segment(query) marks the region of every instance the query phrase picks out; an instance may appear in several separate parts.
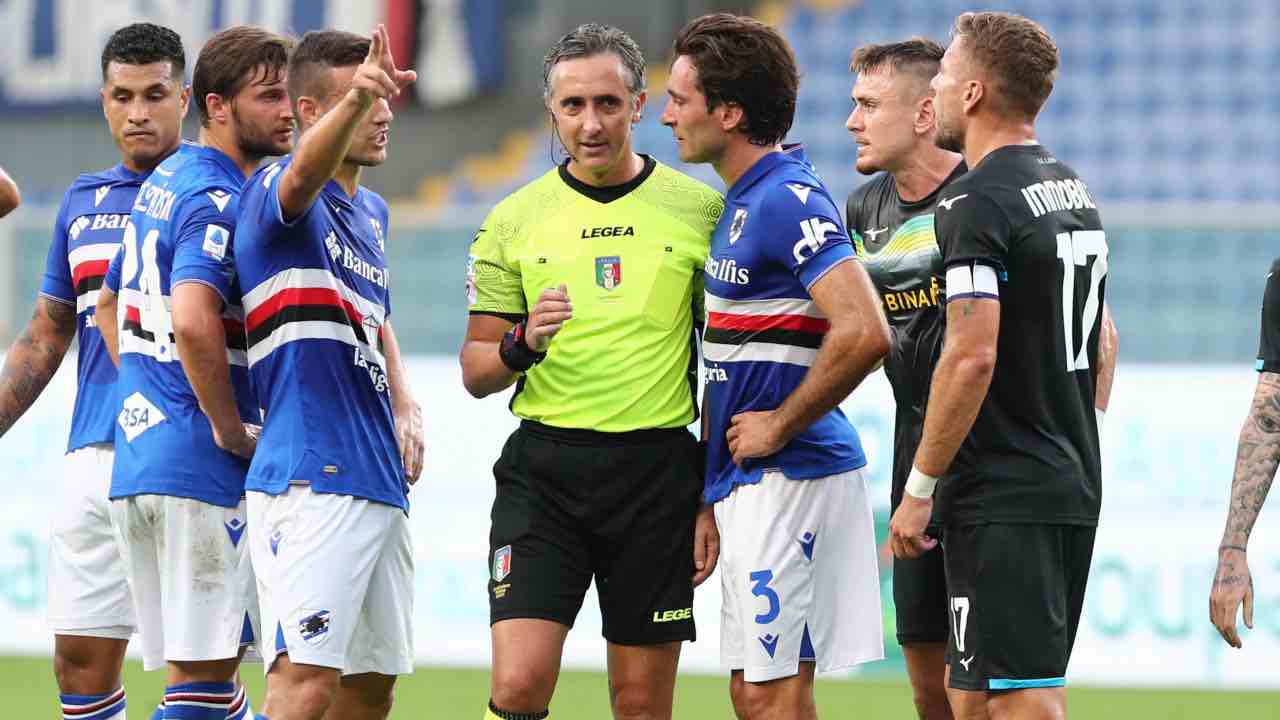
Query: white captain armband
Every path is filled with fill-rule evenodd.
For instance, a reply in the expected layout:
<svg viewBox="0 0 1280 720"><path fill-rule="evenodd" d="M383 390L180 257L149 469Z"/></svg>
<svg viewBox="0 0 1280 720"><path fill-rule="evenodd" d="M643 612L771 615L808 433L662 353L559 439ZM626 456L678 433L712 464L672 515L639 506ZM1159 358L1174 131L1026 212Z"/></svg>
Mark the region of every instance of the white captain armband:
<svg viewBox="0 0 1280 720"><path fill-rule="evenodd" d="M957 265L949 268L946 273L946 282L947 302L957 299L968 298L980 298L999 299L998 280L996 270L989 266L976 263Z"/></svg>

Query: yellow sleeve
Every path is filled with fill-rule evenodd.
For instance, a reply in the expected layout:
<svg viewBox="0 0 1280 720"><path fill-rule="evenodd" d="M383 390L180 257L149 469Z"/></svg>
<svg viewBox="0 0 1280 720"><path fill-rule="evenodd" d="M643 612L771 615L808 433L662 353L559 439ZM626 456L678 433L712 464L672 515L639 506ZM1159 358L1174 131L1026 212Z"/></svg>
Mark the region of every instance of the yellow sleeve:
<svg viewBox="0 0 1280 720"><path fill-rule="evenodd" d="M512 258L511 245L517 234L517 226L505 218L500 204L486 219L473 240L468 257L466 287L469 312L490 314L526 316L527 310L519 266Z"/></svg>

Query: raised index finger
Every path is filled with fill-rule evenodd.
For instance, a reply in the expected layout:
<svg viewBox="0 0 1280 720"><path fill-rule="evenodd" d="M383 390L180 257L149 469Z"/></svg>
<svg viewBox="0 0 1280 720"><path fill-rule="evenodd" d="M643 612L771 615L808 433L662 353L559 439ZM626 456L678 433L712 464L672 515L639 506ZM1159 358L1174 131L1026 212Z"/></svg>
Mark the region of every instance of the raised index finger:
<svg viewBox="0 0 1280 720"><path fill-rule="evenodd" d="M383 53L383 27L380 23L372 32L370 47L365 59L365 63L376 63Z"/></svg>

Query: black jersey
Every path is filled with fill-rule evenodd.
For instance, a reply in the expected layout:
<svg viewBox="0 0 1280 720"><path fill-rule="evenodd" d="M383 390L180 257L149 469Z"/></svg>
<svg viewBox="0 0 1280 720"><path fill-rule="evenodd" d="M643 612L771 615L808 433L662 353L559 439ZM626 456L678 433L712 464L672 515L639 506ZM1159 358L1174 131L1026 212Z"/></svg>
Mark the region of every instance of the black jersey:
<svg viewBox="0 0 1280 720"><path fill-rule="evenodd" d="M943 324L940 306L946 295L941 254L935 236L933 209L943 188L968 170L963 162L928 196L910 203L900 197L893 174L881 173L849 195L845 218L857 252L880 296L891 328L891 345L883 366L892 387L896 403L891 500L891 508L898 507L923 429L924 405L933 368L941 347Z"/></svg>
<svg viewBox="0 0 1280 720"><path fill-rule="evenodd" d="M1266 278L1262 309L1260 337L1256 368L1259 372L1280 373L1280 258L1276 258L1273 262Z"/></svg>
<svg viewBox="0 0 1280 720"><path fill-rule="evenodd" d="M935 211L936 230L947 275L948 301L966 297L999 297L1000 313L997 358L991 385L974 425L939 488L939 506L948 523L1024 522L1096 525L1101 495L1098 433L1094 408L1097 346L1105 294L1108 248L1098 211L1085 185L1075 173L1040 145L1017 145L998 148L944 191Z"/></svg>

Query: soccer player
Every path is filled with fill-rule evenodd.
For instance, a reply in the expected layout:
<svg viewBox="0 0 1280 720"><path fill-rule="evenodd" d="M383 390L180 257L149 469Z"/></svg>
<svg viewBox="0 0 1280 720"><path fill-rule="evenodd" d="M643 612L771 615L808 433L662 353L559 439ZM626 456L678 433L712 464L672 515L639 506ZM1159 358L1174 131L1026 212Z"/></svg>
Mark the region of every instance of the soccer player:
<svg viewBox="0 0 1280 720"><path fill-rule="evenodd" d="M108 347L119 355L120 377L113 406L118 409L111 487L111 516L123 553L143 647L144 668L169 666L163 718L222 720L236 701L233 680L243 636L250 630L246 612L253 582L245 556L244 476L255 445L253 426L260 417L244 365L243 314L239 311L230 244L241 185L264 156L288 152L292 138L292 115L284 82L289 42L261 29L237 26L214 35L203 48L195 66L192 87L201 121L200 145L184 145L157 166L139 191L123 239L123 251L113 260L96 308ZM117 326L116 293L124 310Z"/></svg>
<svg viewBox="0 0 1280 720"><path fill-rule="evenodd" d="M855 166L862 174L879 174L849 195L846 221L857 253L879 292L891 330L892 342L884 364L896 401L890 510L898 508L923 425L925 399L943 336L940 304L944 298L941 255L934 236L934 210L941 190L967 170L960 155L937 147L933 140L936 127L931 83L945 48L927 39L915 38L900 42L863 46L853 53L850 69L857 77L852 89L853 110L845 124L859 148ZM937 547L916 559L894 559L892 579L898 643L902 646L918 716L925 720L950 719L944 681L946 640L949 626L942 549Z"/></svg>
<svg viewBox="0 0 1280 720"><path fill-rule="evenodd" d="M1243 647L1236 626L1237 614L1243 602L1243 619L1246 627L1253 628L1253 582L1247 556L1247 547L1254 525L1267 497L1280 461L1280 257L1273 262L1267 277L1263 299L1260 339L1256 368L1259 373L1253 403L1240 433L1227 522L1218 551L1218 562L1210 597L1210 619L1225 641L1235 648Z"/></svg>
<svg viewBox="0 0 1280 720"><path fill-rule="evenodd" d="M79 176L67 192L60 207L37 308L26 331L10 351L0 382L0 437L33 404L60 364L74 336L79 335L78 380L65 472L53 521L48 579L49 620L55 634L54 667L65 717L123 718L127 699L120 681L121 661L136 624L124 566L109 523L108 494L113 454L116 368L112 365L97 327L95 304L107 265L118 250L138 189L152 169L178 148L190 94L183 82L185 56L179 35L167 28L141 22L115 31L102 51L102 108L122 161L111 169ZM247 701L238 698L239 710L228 717L236 720L251 714Z"/></svg>
<svg viewBox="0 0 1280 720"><path fill-rule="evenodd" d="M632 130L645 104L645 64L638 45L618 28L586 23L565 35L549 50L544 63L544 96L554 132L569 156L565 162L502 201L485 220L472 246L467 282L470 316L461 358L465 388L479 398L517 385L510 409L522 420L495 466L496 496L492 511L489 593L493 662L488 720L545 719L559 673L562 647L593 577L598 591L607 648L611 707L615 718L670 719L680 642L694 639L693 591L716 567L718 541L710 508L698 508L702 478L699 448L686 426L697 417L694 327L702 321L702 270L723 199L714 190L632 149Z"/></svg>
<svg viewBox="0 0 1280 720"><path fill-rule="evenodd" d="M1099 427L1095 409L1101 310L1105 297L1108 248L1098 211L1084 181L1035 139L1034 120L1053 87L1059 52L1051 37L1032 20L1003 13L965 13L955 21L952 41L933 80L938 146L963 153L970 172L947 185L936 205L935 222L947 286L945 342L931 382L923 433L901 502L890 523L891 543L896 557L917 557L938 542L925 535L938 485L938 520L943 526L951 631L948 649L950 704L957 717L1064 718L1065 676L1082 605L1100 504Z"/></svg>
<svg viewBox="0 0 1280 720"><path fill-rule="evenodd" d="M21 196L19 188L15 181L0 167L0 218L6 216L18 207L21 202Z"/></svg>
<svg viewBox="0 0 1280 720"><path fill-rule="evenodd" d="M420 475L423 455L421 412L411 393L393 327L385 249L390 217L384 199L359 184L363 168L386 162L392 114L387 102L416 78L415 72L396 69L385 28L378 26L371 39L339 31L308 32L294 51L289 64L289 87L301 133L296 153L260 170L245 187L235 243L237 272L243 288L250 371L267 421L247 478L250 546L257 577L264 635L275 640L260 648L269 671L264 714L273 720L381 719L390 712L395 676L412 672L413 557L408 522L408 484Z"/></svg>
<svg viewBox="0 0 1280 720"><path fill-rule="evenodd" d="M866 463L857 433L837 406L883 358L889 343L888 328L870 279L856 258L835 204L798 145L781 145L793 121L799 80L793 51L776 30L751 18L716 13L691 21L676 38L663 123L672 129L683 162L711 163L728 187L725 212L715 230L706 269L708 323L704 336L708 451L704 502L713 503L721 539L722 659L731 671L730 695L739 718L815 718L814 671L835 670L884 657L872 513L862 470Z"/></svg>

